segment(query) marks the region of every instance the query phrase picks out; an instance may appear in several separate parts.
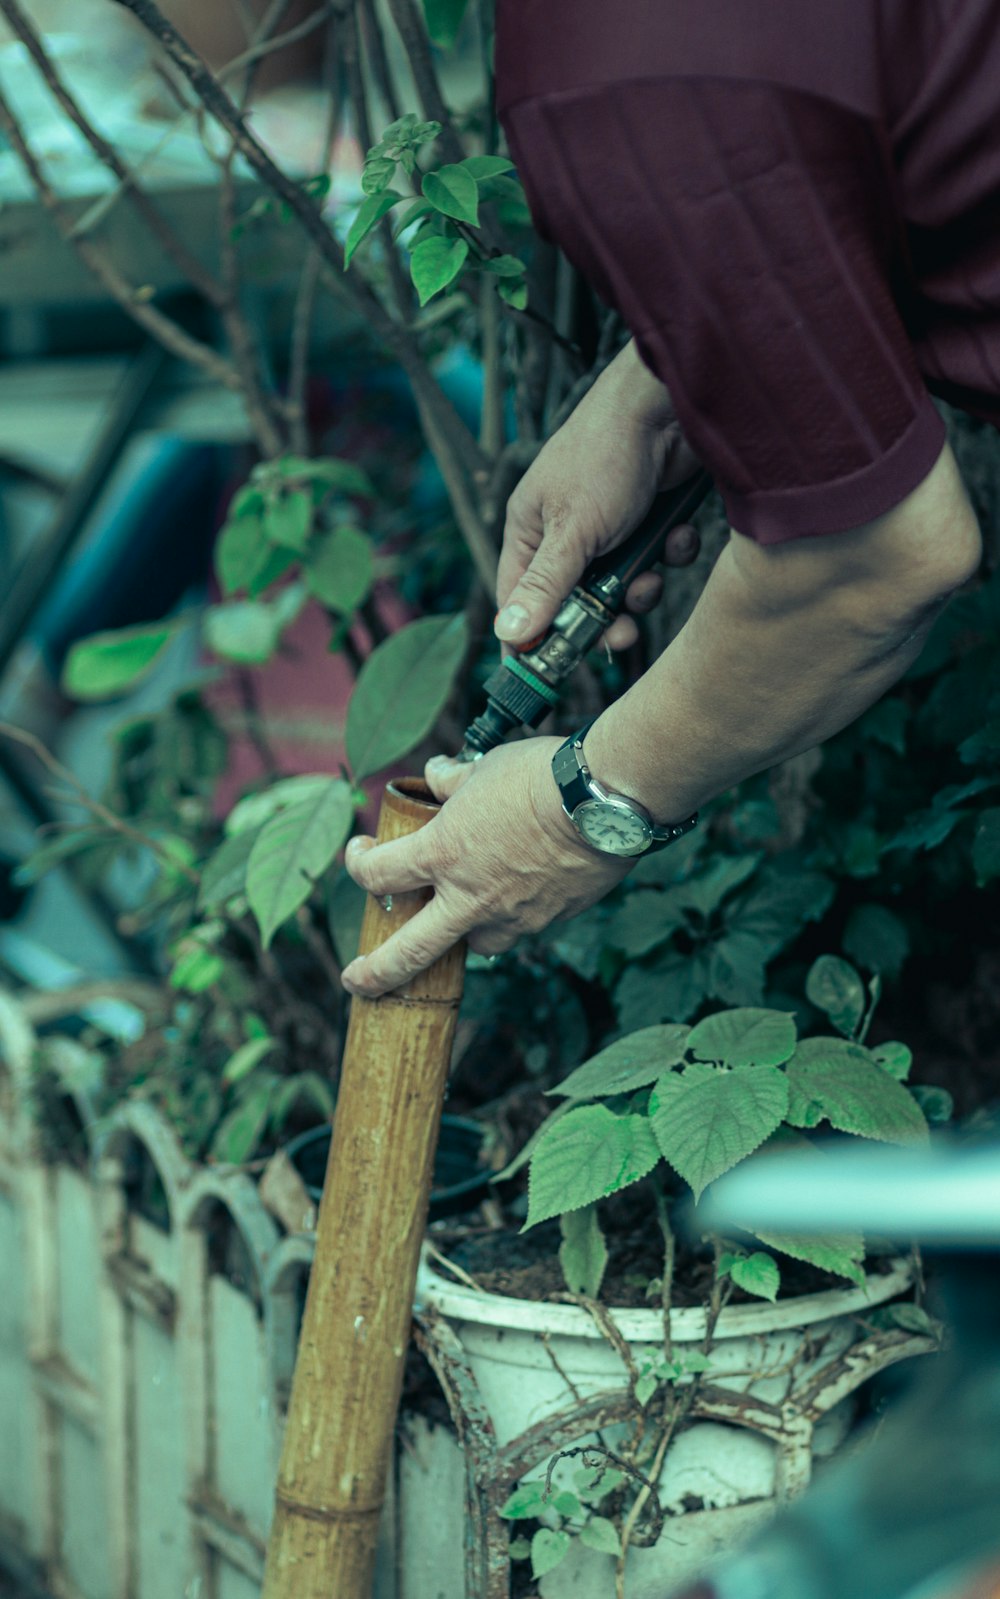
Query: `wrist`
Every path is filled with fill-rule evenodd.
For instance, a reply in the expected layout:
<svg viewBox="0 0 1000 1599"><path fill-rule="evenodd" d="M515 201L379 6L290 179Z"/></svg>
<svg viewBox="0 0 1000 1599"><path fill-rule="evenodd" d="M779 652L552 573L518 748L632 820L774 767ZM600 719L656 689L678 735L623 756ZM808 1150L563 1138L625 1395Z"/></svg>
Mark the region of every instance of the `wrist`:
<svg viewBox="0 0 1000 1599"><path fill-rule="evenodd" d="M665 826L681 822L699 809L706 796L696 791L693 785L667 772L668 763L659 754L646 735L640 740L626 732L619 724L618 706L611 706L590 728L583 743L583 755L595 778L606 788L635 801L643 807L657 826Z"/></svg>
<svg viewBox="0 0 1000 1599"><path fill-rule="evenodd" d="M633 338L623 348L607 370L621 387L623 401L637 422L656 430L664 429L676 423L676 415L669 391L644 362Z"/></svg>

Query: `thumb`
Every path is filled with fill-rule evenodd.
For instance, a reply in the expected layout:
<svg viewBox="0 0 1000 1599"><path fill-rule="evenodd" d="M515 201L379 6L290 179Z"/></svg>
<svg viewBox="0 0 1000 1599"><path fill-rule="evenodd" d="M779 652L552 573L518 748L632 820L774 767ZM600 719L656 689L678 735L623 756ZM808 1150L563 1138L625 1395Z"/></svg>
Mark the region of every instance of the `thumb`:
<svg viewBox="0 0 1000 1599"><path fill-rule="evenodd" d="M550 532L544 539L509 594L494 623L495 634L503 642L522 646L546 631L560 607L582 575L588 559L587 547L582 539L565 535L557 541Z"/></svg>

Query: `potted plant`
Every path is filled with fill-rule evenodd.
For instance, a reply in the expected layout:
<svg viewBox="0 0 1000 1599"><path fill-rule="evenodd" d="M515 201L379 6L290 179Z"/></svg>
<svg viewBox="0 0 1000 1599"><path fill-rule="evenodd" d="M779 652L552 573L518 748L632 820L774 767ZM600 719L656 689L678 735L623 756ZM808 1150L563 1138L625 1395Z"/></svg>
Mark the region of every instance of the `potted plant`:
<svg viewBox="0 0 1000 1599"><path fill-rule="evenodd" d="M906 1083L911 1052L899 1042L866 1048L878 985L867 995L854 968L835 957L820 957L808 975L809 1000L831 1018L837 1031L799 1039L794 1014L764 1007L720 1010L693 1025L659 1023L618 1038L549 1091L561 1101L502 1179L528 1167L526 1231L558 1225L564 1291L547 1300L517 1297L517 1240L503 1239L477 1272L475 1251L460 1252L460 1279L428 1260L420 1284L421 1339L457 1415L464 1446L477 1436L469 1464L474 1505L469 1569L437 1583L445 1599L464 1592L505 1593L504 1561L526 1562L542 1596L663 1593L805 1486L814 1463L845 1439L858 1386L888 1364L935 1346L934 1326L913 1295L915 1260L869 1255L860 1235L822 1242L792 1237L698 1238L696 1204L679 1234L676 1216L716 1178L758 1150L798 1144L817 1130L904 1143L927 1138L927 1119ZM601 1287L631 1229L659 1239L659 1260ZM451 1437L417 1428L416 1448L434 1462L434 1477L409 1472L407 1490L416 1496L446 1468ZM429 1533L439 1562L464 1544L452 1528ZM616 1230L605 1237L601 1217L627 1194L632 1212L617 1207ZM503 1258L502 1293L489 1291L496 1258ZM622 1285L640 1288L618 1309Z"/></svg>

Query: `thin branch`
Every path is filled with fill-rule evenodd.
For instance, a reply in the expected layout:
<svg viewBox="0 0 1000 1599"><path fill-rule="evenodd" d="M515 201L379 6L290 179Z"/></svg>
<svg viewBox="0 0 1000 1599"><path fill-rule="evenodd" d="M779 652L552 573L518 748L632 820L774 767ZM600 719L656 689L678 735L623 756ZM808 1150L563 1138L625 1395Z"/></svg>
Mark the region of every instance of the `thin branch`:
<svg viewBox="0 0 1000 1599"><path fill-rule="evenodd" d="M308 908L303 905L296 913L296 922L310 951L316 960L318 965L334 989L340 986L340 968L330 947L312 921Z"/></svg>
<svg viewBox="0 0 1000 1599"><path fill-rule="evenodd" d="M381 24L376 14L373 0L360 0L360 10L364 43L377 89L385 104L391 122L401 117L401 106L389 66Z"/></svg>
<svg viewBox="0 0 1000 1599"><path fill-rule="evenodd" d="M310 448L307 399L308 367L311 337L317 292L320 284L322 261L315 247L310 247L304 260L293 308L288 368L288 390L287 411L290 419L292 451L303 456L308 455ZM322 82L328 97L328 105L321 168L328 173L332 168L337 132L341 122L342 111L338 62L335 47L335 29L330 26L325 37Z"/></svg>
<svg viewBox="0 0 1000 1599"><path fill-rule="evenodd" d="M130 203L165 252L203 298L213 305L220 305L223 294L221 286L197 257L191 253L158 208L138 185L134 173L111 144L93 127L76 99L65 86L39 37L15 0L0 0L0 10L12 31L24 46L51 94L65 116L80 132L96 156L117 178Z"/></svg>
<svg viewBox="0 0 1000 1599"><path fill-rule="evenodd" d="M437 418L428 407L424 396L415 387L414 394L423 431L444 480L458 525L478 575L489 593L495 592L498 560L498 549L491 541L478 509L446 439L441 432Z"/></svg>
<svg viewBox="0 0 1000 1599"><path fill-rule="evenodd" d="M335 11L333 3L326 3L301 22L283 33L270 37L270 30L275 24L265 17L255 41L250 47L218 69L216 76L219 82L224 82L244 67L258 65L267 57L309 36L325 23ZM289 0L283 0L281 11L287 10Z"/></svg>
<svg viewBox="0 0 1000 1599"><path fill-rule="evenodd" d="M244 725L247 736L261 762L264 775L269 783L281 775L282 768L275 752L268 739L257 695L256 681L252 672L245 668L240 668L233 674L244 714Z"/></svg>
<svg viewBox="0 0 1000 1599"><path fill-rule="evenodd" d="M496 284L491 276L484 274L480 282L480 324L483 391L479 441L480 447L490 460L496 458L504 445L504 395L500 340L500 302Z"/></svg>
<svg viewBox="0 0 1000 1599"><path fill-rule="evenodd" d="M373 140L361 51L361 39L356 7L352 3L342 12L341 55L345 67L349 93L358 138L364 150L371 148ZM406 323L412 315L414 306L413 292L408 275L404 272L393 238L391 220L387 215L379 225L379 232L383 242L386 266L393 297L400 320Z"/></svg>
<svg viewBox="0 0 1000 1599"><path fill-rule="evenodd" d="M441 123L441 131L438 142L448 162L461 162L467 154L442 94L424 21L413 0L388 0L390 10L410 65L424 117Z"/></svg>
<svg viewBox="0 0 1000 1599"><path fill-rule="evenodd" d="M94 799L73 773L60 762L35 735L6 722L0 722L0 736L7 738L30 750L49 772L68 787L81 805L107 827L132 843L148 851L174 872L178 872L196 885L200 884L200 874L175 855L157 840L141 832L101 802Z"/></svg>
<svg viewBox="0 0 1000 1599"><path fill-rule="evenodd" d="M241 394L242 385L235 367L206 345L195 339L170 318L142 298L142 291L125 279L102 249L87 238L74 236L72 221L66 207L47 180L5 98L0 93L0 129L7 138L32 181L43 204L53 218L60 233L110 295L136 323L173 355L204 372L223 387Z"/></svg>

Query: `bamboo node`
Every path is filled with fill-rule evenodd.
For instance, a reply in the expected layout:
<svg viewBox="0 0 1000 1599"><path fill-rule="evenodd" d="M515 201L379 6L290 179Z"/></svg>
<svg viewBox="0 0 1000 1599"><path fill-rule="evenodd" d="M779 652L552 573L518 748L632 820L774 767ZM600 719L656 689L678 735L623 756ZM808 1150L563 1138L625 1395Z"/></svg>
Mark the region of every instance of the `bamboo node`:
<svg viewBox="0 0 1000 1599"><path fill-rule="evenodd" d="M342 1507L327 1505L307 1504L291 1496L279 1486L276 1490L276 1500L289 1512L304 1519L323 1523L356 1521L360 1519L377 1517L382 1513L382 1502L369 1506L356 1506Z"/></svg>

